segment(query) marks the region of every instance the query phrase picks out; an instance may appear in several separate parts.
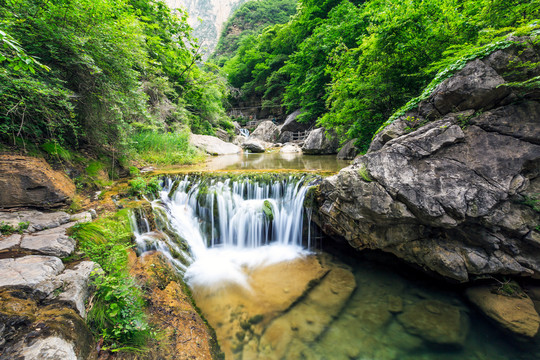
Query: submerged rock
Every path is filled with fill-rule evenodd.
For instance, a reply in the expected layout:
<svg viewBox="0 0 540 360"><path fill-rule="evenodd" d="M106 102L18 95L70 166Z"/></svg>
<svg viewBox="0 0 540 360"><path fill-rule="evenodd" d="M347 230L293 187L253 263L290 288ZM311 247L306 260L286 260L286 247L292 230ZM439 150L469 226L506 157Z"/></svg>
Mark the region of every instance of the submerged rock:
<svg viewBox="0 0 540 360"><path fill-rule="evenodd" d="M241 148L231 143L225 142L217 137L205 135L201 135L191 134L190 139L190 143L194 146L204 151L209 154L214 155L221 155L236 154L241 152Z"/></svg>
<svg viewBox="0 0 540 360"><path fill-rule="evenodd" d="M423 300L405 308L403 313L398 315L397 319L409 333L416 335L431 343L453 346L463 346L468 332L468 318L459 308L437 300Z"/></svg>
<svg viewBox="0 0 540 360"><path fill-rule="evenodd" d="M14 155L0 155L0 208L18 208L23 207L46 208L51 208L68 205L75 194L75 186L71 180L64 174L54 170L42 159L24 156Z"/></svg>
<svg viewBox="0 0 540 360"><path fill-rule="evenodd" d="M532 338L537 334L540 326L540 317L536 311L533 302L525 293L509 296L498 294L492 286L477 286L467 289L466 293L469 300L473 303L487 316L504 328L517 335Z"/></svg>

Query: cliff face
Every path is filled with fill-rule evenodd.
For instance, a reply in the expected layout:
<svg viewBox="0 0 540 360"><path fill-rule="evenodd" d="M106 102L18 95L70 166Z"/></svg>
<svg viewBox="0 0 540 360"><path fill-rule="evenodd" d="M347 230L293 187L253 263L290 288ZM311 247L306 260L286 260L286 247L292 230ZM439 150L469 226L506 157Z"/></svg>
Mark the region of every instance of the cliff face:
<svg viewBox="0 0 540 360"><path fill-rule="evenodd" d="M167 4L172 8L182 8L188 11L189 17L188 22L194 30L194 36L199 39L204 48L205 57L211 54L215 48L224 24L231 15L233 11L249 0L166 0ZM198 20L202 18L202 22Z"/></svg>
<svg viewBox="0 0 540 360"><path fill-rule="evenodd" d="M353 165L344 169L338 174L323 181L319 189L317 221L326 233L344 237L355 248L381 249L446 277L463 282L480 275L509 274L540 277L540 94L537 88L517 93L508 83L532 78L540 74L540 66L516 66L516 64L534 64L540 61L538 50L531 46L524 48L515 46L469 63L460 71L437 86L430 97L419 104L418 108L399 118L376 136L368 153L355 159Z"/></svg>

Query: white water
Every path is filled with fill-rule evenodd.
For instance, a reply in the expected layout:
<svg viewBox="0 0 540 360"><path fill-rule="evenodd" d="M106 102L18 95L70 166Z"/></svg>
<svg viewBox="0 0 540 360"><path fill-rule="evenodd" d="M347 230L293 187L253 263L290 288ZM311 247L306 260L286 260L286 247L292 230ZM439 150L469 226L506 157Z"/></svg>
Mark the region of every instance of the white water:
<svg viewBox="0 0 540 360"><path fill-rule="evenodd" d="M269 184L242 179L235 181L214 179L194 180L187 177L177 180L166 179L158 200L152 202L155 216L165 213L169 231L156 233L151 231L146 219L133 222L137 243L140 251L158 250L166 254L180 269L185 271L185 277L190 285L223 286L233 283L249 288L246 275L249 270L259 266L268 265L306 255L309 249L302 247L304 215L303 202L309 186L304 183L303 179L288 178L275 181ZM190 254L186 253L166 232L172 232L176 234L188 244ZM273 217L266 215L263 209L265 205L271 207ZM173 252L180 256L183 261L174 258ZM308 247L311 242L308 238Z"/></svg>

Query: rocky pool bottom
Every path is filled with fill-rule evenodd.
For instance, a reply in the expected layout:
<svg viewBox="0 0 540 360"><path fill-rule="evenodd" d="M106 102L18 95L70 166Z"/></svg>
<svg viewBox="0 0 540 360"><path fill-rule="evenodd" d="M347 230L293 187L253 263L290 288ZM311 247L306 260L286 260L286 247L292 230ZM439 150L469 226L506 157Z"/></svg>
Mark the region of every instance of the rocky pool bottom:
<svg viewBox="0 0 540 360"><path fill-rule="evenodd" d="M248 276L249 288L234 284L197 285L193 289L194 299L215 331L227 359L344 359L394 360L421 359L540 359L540 346L538 341L521 341L502 331L480 314L464 297L462 289L428 277L387 254L370 252L351 254L350 250L332 250L332 254L322 251L293 260L245 270Z"/></svg>

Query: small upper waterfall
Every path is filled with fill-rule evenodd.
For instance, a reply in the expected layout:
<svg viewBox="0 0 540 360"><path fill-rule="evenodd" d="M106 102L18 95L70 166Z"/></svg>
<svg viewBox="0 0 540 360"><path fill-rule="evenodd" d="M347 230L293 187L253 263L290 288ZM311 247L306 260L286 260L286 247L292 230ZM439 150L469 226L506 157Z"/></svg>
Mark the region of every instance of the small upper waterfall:
<svg viewBox="0 0 540 360"><path fill-rule="evenodd" d="M139 251L159 250L168 256L179 269L185 272L186 279L191 283L208 282L215 283L225 280L233 281L246 286L244 273L245 269L263 264L269 264L291 259L306 253L311 243L307 229L307 239L303 245L303 232L305 219L310 219L310 213L305 213L303 204L311 178L291 176L269 180L258 177L238 177L237 179L188 176L175 179L165 177L159 196L151 202L158 232L151 231L147 219L140 213L134 217L133 224Z"/></svg>

